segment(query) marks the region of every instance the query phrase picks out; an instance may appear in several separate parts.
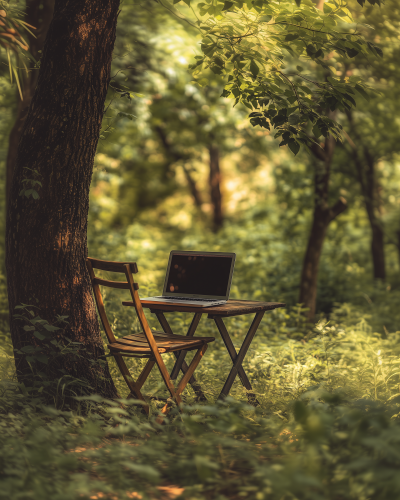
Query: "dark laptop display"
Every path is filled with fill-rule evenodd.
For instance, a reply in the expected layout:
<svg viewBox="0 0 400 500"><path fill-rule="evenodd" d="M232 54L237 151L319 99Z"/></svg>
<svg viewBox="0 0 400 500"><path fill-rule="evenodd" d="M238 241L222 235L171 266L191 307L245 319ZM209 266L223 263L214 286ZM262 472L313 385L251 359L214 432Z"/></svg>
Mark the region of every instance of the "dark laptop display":
<svg viewBox="0 0 400 500"><path fill-rule="evenodd" d="M169 258L162 296L150 297L142 300L157 302L162 302L187 305L196 305L196 307L207 307L224 304L229 298L230 291L235 261L235 253L209 252L172 251Z"/></svg>
<svg viewBox="0 0 400 500"><path fill-rule="evenodd" d="M232 256L223 256L174 254L171 256L170 271L166 282L165 291L165 295L171 296L184 294L217 297L226 297L228 290L232 265Z"/></svg>

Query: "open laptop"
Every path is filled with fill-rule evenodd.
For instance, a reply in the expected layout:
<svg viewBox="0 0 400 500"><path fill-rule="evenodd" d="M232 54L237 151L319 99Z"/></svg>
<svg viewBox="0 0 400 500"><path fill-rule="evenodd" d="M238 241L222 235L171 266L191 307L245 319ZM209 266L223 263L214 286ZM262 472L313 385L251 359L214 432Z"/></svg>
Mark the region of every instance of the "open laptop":
<svg viewBox="0 0 400 500"><path fill-rule="evenodd" d="M142 300L184 305L195 305L199 307L209 307L224 304L228 300L230 291L236 254L232 253L208 252L176 251L171 251L169 259L162 296L150 297Z"/></svg>

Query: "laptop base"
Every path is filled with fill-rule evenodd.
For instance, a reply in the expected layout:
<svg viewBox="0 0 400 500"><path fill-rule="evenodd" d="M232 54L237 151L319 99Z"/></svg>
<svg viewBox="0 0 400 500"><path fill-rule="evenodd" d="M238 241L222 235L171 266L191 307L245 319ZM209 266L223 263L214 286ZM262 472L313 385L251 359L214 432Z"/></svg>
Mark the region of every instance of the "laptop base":
<svg viewBox="0 0 400 500"><path fill-rule="evenodd" d="M200 299L192 300L191 299L183 300L176 299L172 297L150 297L141 299L142 300L148 301L168 304L170 305L177 304L185 306L185 305L189 306L206 307L221 305L225 304L228 301L224 300L204 300L204 301Z"/></svg>

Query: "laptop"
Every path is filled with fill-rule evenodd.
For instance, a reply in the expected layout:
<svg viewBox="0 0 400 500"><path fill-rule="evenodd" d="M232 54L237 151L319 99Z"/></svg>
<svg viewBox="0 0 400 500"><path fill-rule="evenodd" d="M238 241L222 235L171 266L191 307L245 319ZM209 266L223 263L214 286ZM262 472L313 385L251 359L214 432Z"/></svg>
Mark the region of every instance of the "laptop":
<svg viewBox="0 0 400 500"><path fill-rule="evenodd" d="M180 251L171 251L168 264L162 295L146 298L141 300L193 306L206 307L220 305L226 303L229 297L235 261L236 253L204 252Z"/></svg>

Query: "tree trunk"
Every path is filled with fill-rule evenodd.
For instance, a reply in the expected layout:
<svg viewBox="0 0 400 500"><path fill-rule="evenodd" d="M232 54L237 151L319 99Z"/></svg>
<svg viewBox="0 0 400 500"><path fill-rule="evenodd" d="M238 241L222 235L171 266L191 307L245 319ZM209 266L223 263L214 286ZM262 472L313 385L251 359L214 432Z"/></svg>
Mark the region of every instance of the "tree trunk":
<svg viewBox="0 0 400 500"><path fill-rule="evenodd" d="M384 242L384 233L380 218L376 215L379 210L379 201L378 188L376 178L374 158L370 154L367 147L364 147L365 168L360 161L356 161L359 178L363 178L363 182L360 183L367 213L371 228L371 248L374 278L377 279L385 280L386 276L385 269Z"/></svg>
<svg viewBox="0 0 400 500"><path fill-rule="evenodd" d="M371 229L371 250L373 266L373 274L375 279L385 280L386 276L385 267L384 242L384 230L379 215L380 202L379 197L379 187L376 180L375 161L367 146L363 145L361 138L358 134L355 126L352 113L348 110L347 116L351 126L351 132L357 139L357 143L362 147L362 153L360 153L353 141L349 141L352 151L352 156L356 169L361 191L363 198Z"/></svg>
<svg viewBox="0 0 400 500"><path fill-rule="evenodd" d="M372 235L371 240L371 250L373 262L374 278L377 279L385 280L386 276L385 269L384 239L384 232L382 227L379 223L375 222L371 224Z"/></svg>
<svg viewBox="0 0 400 500"><path fill-rule="evenodd" d="M301 278L299 302L308 308L307 317L311 322L315 315L316 310L317 288L317 284L320 259L324 241L329 223L326 211L319 206L315 206L313 216L312 228L309 237L306 253L304 258Z"/></svg>
<svg viewBox="0 0 400 500"><path fill-rule="evenodd" d="M163 127L156 125L154 128L162 143L169 162L171 165L177 162L182 161L182 166L189 188L190 192L193 197L194 202L197 208L201 209L202 205L202 200L200 192L198 189L196 182L193 178L190 171L187 167L185 163L190 157L177 151L169 141Z"/></svg>
<svg viewBox="0 0 400 500"><path fill-rule="evenodd" d="M215 233L221 228L223 224L222 201L222 197L220 188L221 176L219 162L219 150L216 145L209 146L210 170L209 180L210 190L210 195L213 212L213 229Z"/></svg>
<svg viewBox="0 0 400 500"><path fill-rule="evenodd" d="M400 268L400 231L398 231L396 232L397 240L397 248L398 252L399 266Z"/></svg>
<svg viewBox="0 0 400 500"><path fill-rule="evenodd" d="M315 188L314 209L312 226L304 259L301 277L299 300L308 310L306 315L309 321L313 321L316 310L318 272L320 259L327 230L330 222L346 209L346 200L340 198L333 207L329 207L328 203L330 172L330 168L335 148L335 140L329 135L325 141L325 147L322 149L316 146L313 149L314 156L322 161L316 167L314 182Z"/></svg>
<svg viewBox="0 0 400 500"><path fill-rule="evenodd" d="M16 120L9 136L9 144L6 163L6 207L7 205L11 188L12 177L15 167L18 145L28 110L36 87L38 75L38 69L33 67L32 62L29 67L30 70L28 76L24 71L22 74L22 100L20 99L19 92L17 92L18 105L16 115ZM26 11L25 22L36 28L35 32L35 37L29 34L24 34L28 39L30 53L35 60L39 60L46 36L53 15L54 5L54 0L26 0Z"/></svg>
<svg viewBox="0 0 400 500"><path fill-rule="evenodd" d="M60 369L87 380L94 391L108 397L115 397L117 393L106 364L102 367L93 361L105 354L85 263L87 252L87 222L89 203L89 189L109 81L112 51L114 46L119 0L56 0L53 18L46 40L36 89L22 131L8 208L6 233L8 290L11 319L11 335L14 348L19 349L27 345L36 345L38 340L12 317L15 306L21 303L38 305L41 317L52 323L57 314L68 316L68 324L61 337L62 341L68 338L83 345L82 356L73 363L66 357L60 361ZM30 368L24 356L16 354L17 375L20 381L29 382ZM38 189L40 199L20 195L21 189L32 187L29 182L22 183L25 178L35 178L43 184Z"/></svg>
<svg viewBox="0 0 400 500"><path fill-rule="evenodd" d="M196 182L192 176L190 171L183 162L182 166L188 185L196 207L201 210L203 201L199 190L198 190Z"/></svg>

